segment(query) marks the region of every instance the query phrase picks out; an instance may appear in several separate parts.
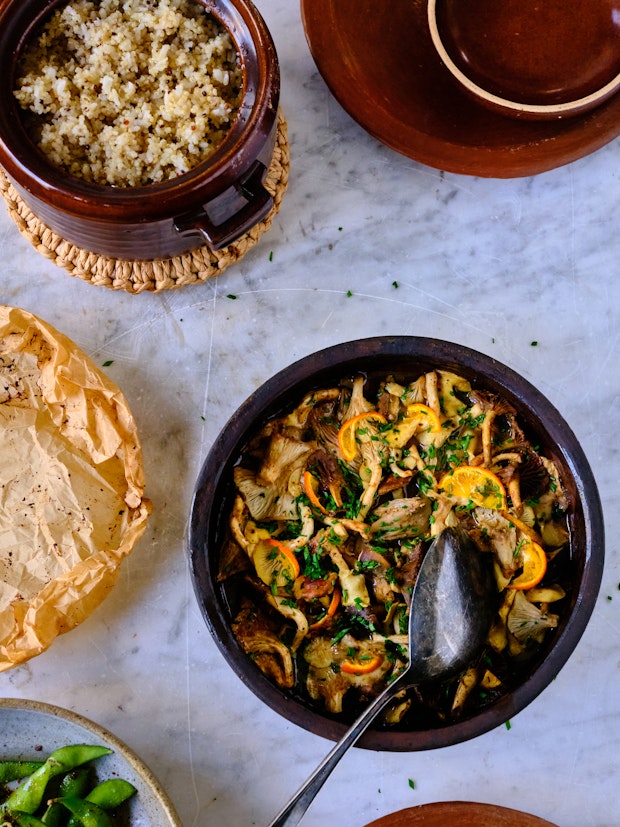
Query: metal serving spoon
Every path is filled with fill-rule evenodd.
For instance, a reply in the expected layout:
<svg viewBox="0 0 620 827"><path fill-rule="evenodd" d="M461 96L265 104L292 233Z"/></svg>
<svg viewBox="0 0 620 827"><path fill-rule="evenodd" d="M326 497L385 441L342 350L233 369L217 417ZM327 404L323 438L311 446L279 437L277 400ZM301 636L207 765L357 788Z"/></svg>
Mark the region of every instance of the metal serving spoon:
<svg viewBox="0 0 620 827"><path fill-rule="evenodd" d="M426 553L411 598L408 633L409 641L409 664L399 676L373 700L271 823L268 827L296 827L317 794L343 755L363 734L378 714L402 688L427 681L440 681L458 673L478 654L489 630L495 611L493 596L493 583L487 561L464 530L452 528L443 531L433 542Z"/></svg>

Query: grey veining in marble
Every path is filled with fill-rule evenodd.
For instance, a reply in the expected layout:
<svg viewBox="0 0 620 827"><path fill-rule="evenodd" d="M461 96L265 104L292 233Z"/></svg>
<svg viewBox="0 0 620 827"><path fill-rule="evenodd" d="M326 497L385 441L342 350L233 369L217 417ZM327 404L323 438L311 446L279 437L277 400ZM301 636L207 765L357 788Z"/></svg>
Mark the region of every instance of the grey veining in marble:
<svg viewBox="0 0 620 827"><path fill-rule="evenodd" d="M572 164L531 178L500 180L461 177L422 166L376 143L338 106L315 68L305 41L298 6L288 0L262 0L258 3L277 43L282 71L282 103L291 142L291 177L282 208L270 230L242 261L210 282L159 295L130 296L80 282L39 255L20 234L0 204L0 301L36 312L76 341L122 388L140 425L149 494L155 508L144 537L123 567L118 587L88 621L29 663L0 676L0 695L39 699L69 707L112 730L148 763L167 789L187 827L248 827L267 823L329 749L329 744L274 715L235 677L210 638L193 597L184 548L184 533L194 482L206 452L236 406L273 373L315 349L366 335L409 334L446 338L491 355L523 374L559 408L581 441L599 484L609 545L601 595L586 633L559 677L513 723L465 744L423 754L385 754L355 749L347 755L308 812L304 824L360 827L381 815L416 804L453 798L485 801L530 811L563 827L615 827L620 821L618 797L620 740L620 493L620 141Z"/></svg>

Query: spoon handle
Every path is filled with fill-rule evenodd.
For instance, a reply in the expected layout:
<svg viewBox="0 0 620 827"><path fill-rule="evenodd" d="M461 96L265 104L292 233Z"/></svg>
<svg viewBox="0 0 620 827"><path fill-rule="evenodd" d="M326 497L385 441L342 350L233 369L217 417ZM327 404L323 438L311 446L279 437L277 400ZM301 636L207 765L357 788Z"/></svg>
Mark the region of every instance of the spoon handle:
<svg viewBox="0 0 620 827"><path fill-rule="evenodd" d="M345 752L357 741L370 725L376 716L395 694L404 672L371 702L319 765L270 824L269 827L296 827L319 791Z"/></svg>

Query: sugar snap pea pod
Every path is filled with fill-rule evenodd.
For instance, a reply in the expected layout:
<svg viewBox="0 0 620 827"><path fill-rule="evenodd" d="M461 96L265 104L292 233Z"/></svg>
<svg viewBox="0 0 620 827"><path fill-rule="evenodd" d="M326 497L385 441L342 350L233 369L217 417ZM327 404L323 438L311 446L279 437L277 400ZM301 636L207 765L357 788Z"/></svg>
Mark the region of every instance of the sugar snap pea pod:
<svg viewBox="0 0 620 827"><path fill-rule="evenodd" d="M90 767L81 766L65 774L60 782L59 789L59 797L69 796L84 798L92 787Z"/></svg>
<svg viewBox="0 0 620 827"><path fill-rule="evenodd" d="M59 803L55 801L48 805L42 817L42 822L48 827L65 827L66 823L66 809Z"/></svg>
<svg viewBox="0 0 620 827"><path fill-rule="evenodd" d="M5 784L13 781L20 780L33 773L44 763L40 761L18 761L13 760L0 762L0 784Z"/></svg>
<svg viewBox="0 0 620 827"><path fill-rule="evenodd" d="M75 797L64 797L55 799L66 807L83 827L113 827L113 823L110 817L105 810L94 803Z"/></svg>
<svg viewBox="0 0 620 827"><path fill-rule="evenodd" d="M88 766L83 766L65 774L62 778L59 785L59 796L72 796L84 798L91 787L91 772ZM42 818L43 821L47 827L66 827L67 823L67 811L65 807L57 801L53 801L47 808ZM76 826L80 823L76 821Z"/></svg>
<svg viewBox="0 0 620 827"><path fill-rule="evenodd" d="M105 780L100 783L87 795L85 800L95 804L105 810L114 810L134 795L137 791L135 787L129 782L124 779L115 778ZM67 827L79 827L80 823L77 817L72 815L68 822Z"/></svg>
<svg viewBox="0 0 620 827"><path fill-rule="evenodd" d="M19 785L0 806L0 812L15 811L30 813L34 813L41 804L49 780L54 777L112 752L108 747L85 745L80 744L62 747L52 753L42 765Z"/></svg>

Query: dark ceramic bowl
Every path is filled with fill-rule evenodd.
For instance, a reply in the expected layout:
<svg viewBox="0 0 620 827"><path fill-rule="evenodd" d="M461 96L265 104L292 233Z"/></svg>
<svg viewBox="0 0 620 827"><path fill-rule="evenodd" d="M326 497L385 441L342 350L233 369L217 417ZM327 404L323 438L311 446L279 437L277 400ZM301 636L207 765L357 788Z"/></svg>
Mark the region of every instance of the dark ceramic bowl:
<svg viewBox="0 0 620 827"><path fill-rule="evenodd" d="M0 164L25 203L39 219L64 239L85 250L118 259L150 259L173 257L205 244L215 250L228 246L264 218L273 206L273 199L263 185L275 145L280 86L279 64L275 47L266 24L251 0L197 0L227 29L242 60L244 95L238 115L225 140L208 159L186 173L168 181L143 187L117 188L96 185L67 175L51 164L29 138L13 93L17 59L31 32L54 8L67 4L65 0L0 0L0 127Z"/></svg>
<svg viewBox="0 0 620 827"><path fill-rule="evenodd" d="M566 577L570 587L557 629L549 635L511 692L473 716L445 726L403 731L376 726L364 735L358 745L380 750L418 750L441 747L473 738L506 722L538 696L558 673L580 640L595 604L602 575L604 552L604 528L597 487L584 453L566 422L548 400L522 377L490 357L450 342L414 337L389 337L364 339L338 345L310 355L288 367L263 384L235 412L215 442L203 466L196 486L188 528L188 548L195 593L201 610L218 647L234 671L256 695L285 718L317 734L336 741L344 734L348 722L331 717L305 700L272 684L240 648L230 628L238 596L217 581L219 557L225 536L233 497L233 469L246 443L265 420L293 409L310 390L325 387L361 372L378 381L389 373L411 379L432 368L450 370L468 379L472 385L501 394L516 408L519 420L530 437L555 462L573 505L570 515L571 552Z"/></svg>
<svg viewBox="0 0 620 827"><path fill-rule="evenodd" d="M431 36L440 58L463 89L480 104L499 113L523 119L556 119L579 115L601 105L620 89L620 0L576 0L569 6L561 0L504 0L500 3L495 0L428 0L428 17Z"/></svg>

